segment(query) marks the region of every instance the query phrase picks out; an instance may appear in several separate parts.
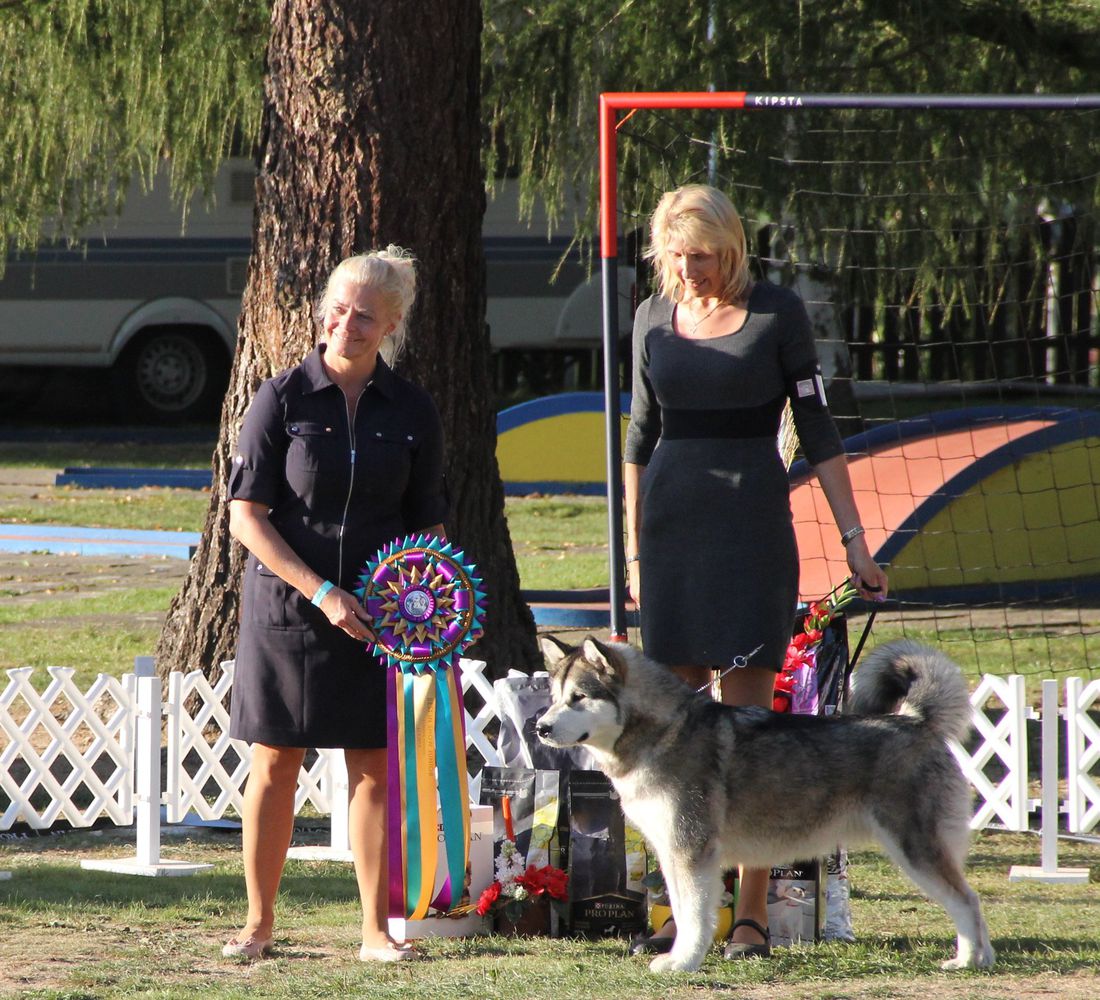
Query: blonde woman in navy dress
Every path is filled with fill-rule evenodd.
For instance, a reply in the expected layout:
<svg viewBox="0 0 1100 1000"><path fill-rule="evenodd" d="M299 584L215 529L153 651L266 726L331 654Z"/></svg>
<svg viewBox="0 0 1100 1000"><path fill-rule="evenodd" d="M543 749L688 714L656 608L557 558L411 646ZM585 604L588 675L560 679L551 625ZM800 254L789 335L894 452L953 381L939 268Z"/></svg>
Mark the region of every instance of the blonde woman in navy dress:
<svg viewBox="0 0 1100 1000"><path fill-rule="evenodd" d="M249 915L244 926L223 948L224 955L257 959L272 949L276 896L293 829L295 788L306 747L343 748L349 779L349 836L363 912L360 960L390 962L414 956L387 936L386 772L385 668L367 652L369 618L354 592L359 571L384 543L423 530L443 537L447 505L443 476L443 433L438 413L428 393L395 374L379 354L383 344L400 335L415 295L414 260L403 250L392 248L344 260L331 274L319 310L322 330L318 345L299 365L261 384L245 419L229 484L231 534L248 549L232 701L231 735L252 744L252 762L243 804L243 851Z"/></svg>
<svg viewBox="0 0 1100 1000"><path fill-rule="evenodd" d="M657 272L659 292L640 305L634 323L632 406L624 453L628 572L631 597L639 603L644 649L698 689L706 685L713 673L764 643L748 667L731 671L722 682L722 699L726 704L772 706L772 689L790 638L798 594L798 555L790 508L788 476L776 445L783 404L789 399L802 447L825 493L844 546L853 582L865 598L885 598L887 574L872 560L860 523L841 441L828 409L809 322L803 303L793 291L750 277L743 223L726 195L710 186L689 185L663 195L651 220L650 256ZM767 901L768 871L742 871L738 908L726 957L768 956ZM634 945L637 951L669 951L675 930L671 925Z"/></svg>

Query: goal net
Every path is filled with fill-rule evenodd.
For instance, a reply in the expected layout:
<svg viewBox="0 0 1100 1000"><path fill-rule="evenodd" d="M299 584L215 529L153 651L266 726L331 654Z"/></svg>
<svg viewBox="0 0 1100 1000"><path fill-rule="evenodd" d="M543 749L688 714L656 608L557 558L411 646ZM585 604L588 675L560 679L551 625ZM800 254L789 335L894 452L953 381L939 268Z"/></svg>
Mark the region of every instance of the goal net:
<svg viewBox="0 0 1100 1000"><path fill-rule="evenodd" d="M744 219L755 277L796 288L811 315L834 416L846 443L855 492L873 555L890 569L891 596L874 624L876 642L903 635L939 645L973 673L1100 677L1100 226L1100 97L1062 98L647 94L603 96L601 137L602 257L638 266L637 302L653 288L651 270L640 258L648 236L648 219L662 192L690 182L711 183L728 193ZM810 469L797 457L791 468L792 502L801 557L801 599L817 600L848 575L835 525ZM617 368L629 390L629 356Z"/></svg>

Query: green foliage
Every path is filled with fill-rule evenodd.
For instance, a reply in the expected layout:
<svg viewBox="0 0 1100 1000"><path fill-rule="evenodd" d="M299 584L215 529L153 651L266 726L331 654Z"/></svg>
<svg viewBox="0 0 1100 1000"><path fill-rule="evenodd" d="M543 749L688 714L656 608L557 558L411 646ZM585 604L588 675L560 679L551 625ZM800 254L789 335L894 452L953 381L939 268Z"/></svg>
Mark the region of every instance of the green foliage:
<svg viewBox="0 0 1100 1000"><path fill-rule="evenodd" d="M1088 0L929 0L904 5L880 0L802 0L798 3L664 0L484 0L484 106L491 173L511 165L519 174L525 210L542 200L553 218L569 219L583 242L595 232L596 96L605 90L746 90L760 92L1080 93L1100 90L1100 6ZM997 261L1016 226L1032 222L1037 208L1091 212L1100 196L1095 149L1097 114L800 113L712 114L678 112L665 117L646 114L624 128L620 165L625 230L641 224L662 189L709 175L709 144L718 146L717 176L756 221L797 225L800 244L782 250L792 258L840 265L858 258L865 276L901 270L904 296L933 295L945 307L975 301L974 276L955 278L949 268L958 259ZM8 248L36 246L43 223L48 234L69 239L90 221L114 210L132 178L146 183L167 156L177 199L207 188L219 161L230 149L250 150L258 130L269 4L236 0L167 4L150 0L17 0L0 6L0 92L8 97L0 128L0 261ZM886 228L885 249L836 232L839 218L848 230L871 224ZM867 191L866 163L873 163L876 192ZM1004 276L990 272L983 284L995 289ZM1029 256L1042 252L1036 239L1027 240Z"/></svg>
<svg viewBox="0 0 1100 1000"><path fill-rule="evenodd" d="M661 0L546 0L538 5L512 0L486 0L485 101L497 157L506 156L519 171L525 209L543 198L554 215L573 215L582 240L596 233L597 95L603 91L746 91L760 93L1083 93L1100 91L1100 6L1080 0L952 0L900 4L874 0L805 0L799 3ZM878 269L891 276L893 300L933 297L945 308L978 300L976 282L996 290L1005 273L955 274L953 264L984 261L990 269L1005 256L1006 243L1024 244L1026 258L1045 252L1033 232L1038 214L1093 213L1100 194L1096 143L1100 114L1092 113L800 111L639 113L619 127L619 175L622 231L642 227L660 192L691 180L715 179L747 213L751 230L771 222L795 227L797 242L774 251L802 264L821 262L837 268L858 259L873 300ZM874 244L852 232L879 230Z"/></svg>
<svg viewBox="0 0 1100 1000"><path fill-rule="evenodd" d="M169 157L172 192L182 202L193 190L206 190L220 160L236 146L249 149L260 122L262 57L267 28L267 4L243 0L205 0L199 3L163 3L158 0L28 0L0 6L0 92L6 96L0 119L0 262L12 247L34 248L44 225L46 236L70 239L89 222L118 209L129 183L136 178L148 185L162 160Z"/></svg>

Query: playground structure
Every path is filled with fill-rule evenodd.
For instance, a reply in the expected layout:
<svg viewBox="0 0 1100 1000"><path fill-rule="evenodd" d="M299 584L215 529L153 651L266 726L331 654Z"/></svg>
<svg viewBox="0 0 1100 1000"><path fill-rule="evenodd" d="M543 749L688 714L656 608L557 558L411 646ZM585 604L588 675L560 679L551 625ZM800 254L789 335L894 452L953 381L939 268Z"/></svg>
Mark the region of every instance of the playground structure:
<svg viewBox="0 0 1100 1000"><path fill-rule="evenodd" d="M1100 596L1100 413L1050 405L983 407L944 411L883 425L845 440L854 489L874 558L890 566L892 592L902 602L983 604L1005 600L1053 600ZM498 422L498 459L509 494L554 493L600 494L606 490L603 462L603 399L598 393L575 393L538 400L503 411ZM801 559L801 597L810 601L826 593L847 573L842 546L831 526L825 498L805 461L792 465L792 508ZM620 413L629 413L628 397L620 399Z"/></svg>

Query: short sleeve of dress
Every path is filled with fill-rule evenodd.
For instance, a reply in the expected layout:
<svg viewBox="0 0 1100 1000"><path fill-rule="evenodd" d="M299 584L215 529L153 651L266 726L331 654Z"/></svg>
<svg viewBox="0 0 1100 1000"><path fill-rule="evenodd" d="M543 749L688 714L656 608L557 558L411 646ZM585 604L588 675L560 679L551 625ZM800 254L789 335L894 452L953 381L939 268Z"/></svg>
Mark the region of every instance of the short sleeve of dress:
<svg viewBox="0 0 1100 1000"><path fill-rule="evenodd" d="M274 507L285 487L285 459L288 445L283 408L271 380L260 385L245 417L232 462L228 486L228 498L246 500Z"/></svg>
<svg viewBox="0 0 1100 1000"><path fill-rule="evenodd" d="M449 514L449 501L444 473L444 434L441 419L432 399L425 394L422 401L423 413L423 435L420 443L413 453L410 475L403 503L403 518L410 531L418 531L444 522Z"/></svg>
<svg viewBox="0 0 1100 1000"><path fill-rule="evenodd" d="M648 333L649 333L652 298L644 301L635 314L632 343L632 359L631 412L624 447L624 461L643 466L647 465L658 442L661 432L661 411L649 377Z"/></svg>
<svg viewBox="0 0 1100 1000"><path fill-rule="evenodd" d="M792 414L802 449L809 463L815 466L828 459L844 453L844 447L829 409L808 315L802 300L792 293L781 315L781 338L780 359L786 392L791 404Z"/></svg>

